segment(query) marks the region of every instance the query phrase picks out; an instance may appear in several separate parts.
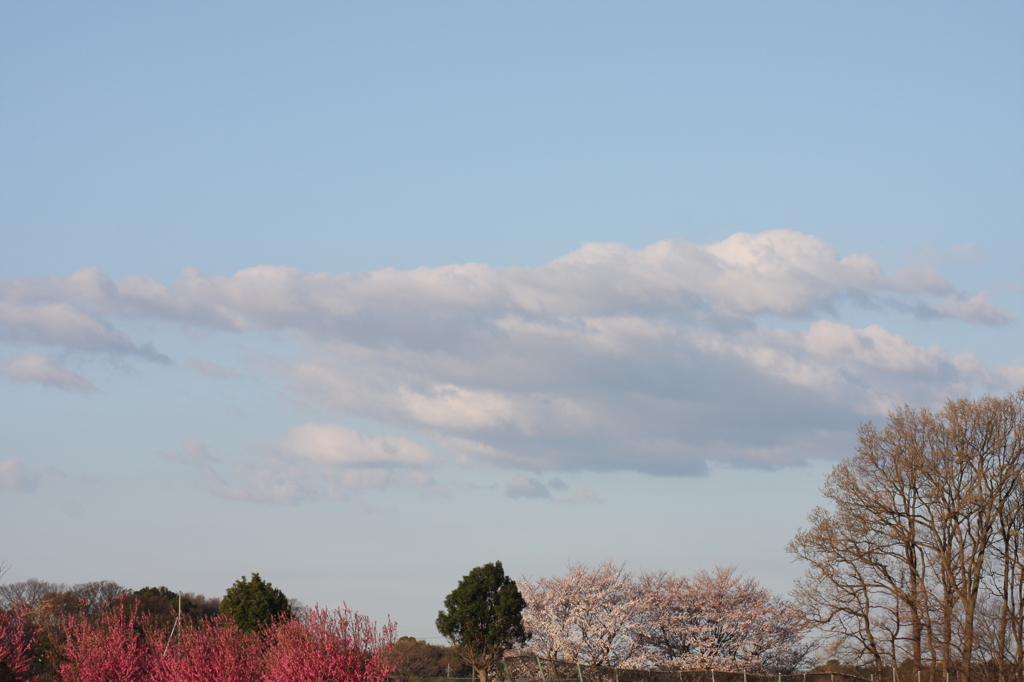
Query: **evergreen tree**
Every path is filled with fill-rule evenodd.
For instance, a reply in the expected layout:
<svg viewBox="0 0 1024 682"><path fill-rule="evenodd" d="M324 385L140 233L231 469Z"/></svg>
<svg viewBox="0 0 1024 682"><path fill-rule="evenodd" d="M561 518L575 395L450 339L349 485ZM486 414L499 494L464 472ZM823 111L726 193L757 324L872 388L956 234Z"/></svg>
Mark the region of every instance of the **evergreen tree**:
<svg viewBox="0 0 1024 682"><path fill-rule="evenodd" d="M288 599L281 590L273 587L271 583L263 581L257 573L251 573L251 580L247 580L244 576L238 580L227 591L220 604L220 612L230 618L244 631L249 632L257 631L273 621L277 617L287 617L291 615Z"/></svg>
<svg viewBox="0 0 1024 682"><path fill-rule="evenodd" d="M523 625L522 613L526 603L514 581L505 575L501 562L497 561L473 569L444 600L446 611L440 611L436 621L437 630L450 640L462 658L473 667L481 682L487 682L489 668L502 657L506 649L526 642L529 637Z"/></svg>

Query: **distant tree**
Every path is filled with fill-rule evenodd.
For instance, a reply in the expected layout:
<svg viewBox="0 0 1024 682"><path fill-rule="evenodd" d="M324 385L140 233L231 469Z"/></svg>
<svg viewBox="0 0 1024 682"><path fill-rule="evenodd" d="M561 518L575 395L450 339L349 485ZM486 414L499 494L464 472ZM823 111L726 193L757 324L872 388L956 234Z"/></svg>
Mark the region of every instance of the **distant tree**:
<svg viewBox="0 0 1024 682"><path fill-rule="evenodd" d="M45 636L47 640L55 644L61 641L65 622L71 618L88 615L88 604L72 592L68 591L46 593L32 611L33 619Z"/></svg>
<svg viewBox="0 0 1024 682"><path fill-rule="evenodd" d="M122 602L131 605L140 613L148 614L156 626L170 630L177 618L178 610L178 595L165 587L146 587L122 597ZM183 615L190 616L191 603L186 600L182 599L181 608Z"/></svg>
<svg viewBox="0 0 1024 682"><path fill-rule="evenodd" d="M507 649L523 644L530 638L524 627L522 613L526 604L514 581L505 575L501 562L497 561L473 569L444 600L445 610L439 612L436 622L437 630L451 641L461 657L472 666L481 682L487 682L489 670L504 654Z"/></svg>
<svg viewBox="0 0 1024 682"><path fill-rule="evenodd" d="M420 678L449 677L469 677L473 675L473 671L452 647L432 644L413 637L403 636L395 643L394 648L398 675L405 680Z"/></svg>
<svg viewBox="0 0 1024 682"><path fill-rule="evenodd" d="M59 583L52 583L35 579L0 585L0 609L8 609L20 606L27 606L34 610L48 594L62 593L68 590L67 585Z"/></svg>
<svg viewBox="0 0 1024 682"><path fill-rule="evenodd" d="M236 581L227 591L220 604L220 612L232 619L243 631L250 632L260 630L279 617L287 617L291 615L288 599L281 590L262 580L258 573L251 573L251 580L243 577Z"/></svg>
<svg viewBox="0 0 1024 682"><path fill-rule="evenodd" d="M113 605L120 598L132 592L115 582L103 580L76 584L70 588L70 592L80 599L84 605L86 613L93 614L104 610Z"/></svg>
<svg viewBox="0 0 1024 682"><path fill-rule="evenodd" d="M221 601L219 597L206 597L205 595L191 592L186 592L182 594L183 598L188 600L193 606L197 614L206 618L212 618L220 614L219 606Z"/></svg>

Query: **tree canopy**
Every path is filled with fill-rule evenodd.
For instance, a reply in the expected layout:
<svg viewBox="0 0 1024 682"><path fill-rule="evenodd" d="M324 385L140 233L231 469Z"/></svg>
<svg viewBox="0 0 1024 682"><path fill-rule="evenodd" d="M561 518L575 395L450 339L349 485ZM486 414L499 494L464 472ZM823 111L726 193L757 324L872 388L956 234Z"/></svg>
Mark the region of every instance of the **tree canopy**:
<svg viewBox="0 0 1024 682"><path fill-rule="evenodd" d="M251 573L251 580L241 577L227 591L220 604L221 613L231 618L243 631L250 632L258 630L271 623L275 618L290 615L289 600L281 590L272 586L272 584L261 579L258 573Z"/></svg>
<svg viewBox="0 0 1024 682"><path fill-rule="evenodd" d="M481 682L487 682L489 668L503 656L506 650L527 641L529 636L524 627L522 612L527 605L515 582L505 574L501 562L497 561L472 569L444 600L445 610L439 612L436 622L437 630L452 642L459 654L475 671Z"/></svg>

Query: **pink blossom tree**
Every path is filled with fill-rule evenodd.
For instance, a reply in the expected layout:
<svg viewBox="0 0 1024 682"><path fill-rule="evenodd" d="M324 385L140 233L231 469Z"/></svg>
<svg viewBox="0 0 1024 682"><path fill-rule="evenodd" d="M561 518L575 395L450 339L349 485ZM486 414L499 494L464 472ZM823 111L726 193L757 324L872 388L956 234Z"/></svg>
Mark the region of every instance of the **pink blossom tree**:
<svg viewBox="0 0 1024 682"><path fill-rule="evenodd" d="M592 570L582 563L570 565L567 575L559 577L541 578L535 581L525 578L516 582L528 606L523 613L524 625L531 634L530 647L544 658L584 664L637 668L650 662L650 651L644 646L641 634L647 627L646 620L655 596L645 591L635 577L609 560Z"/></svg>
<svg viewBox="0 0 1024 682"><path fill-rule="evenodd" d="M791 672L805 657L810 647L803 641L806 631L799 616L789 605L752 579L742 577L732 568L697 573L692 577L679 577L665 573L649 573L633 576L609 561L592 570L583 564L571 565L567 575L536 580L522 579L517 583L528 605L522 616L527 630L531 633L530 648L543 658L586 664L631 668L667 668L693 670L713 670L770 674Z"/></svg>
<svg viewBox="0 0 1024 682"><path fill-rule="evenodd" d="M379 630L364 616L351 612L347 607L331 611L318 607L312 607L303 618L278 621L267 633L269 648L266 660L266 682L382 682L396 669L391 660L391 647L394 643L396 626L390 622Z"/></svg>
<svg viewBox="0 0 1024 682"><path fill-rule="evenodd" d="M264 658L266 646L260 634L244 632L227 618L220 617L193 623L185 623L178 634L173 637L155 663L152 678L153 682L257 682L263 679Z"/></svg>
<svg viewBox="0 0 1024 682"><path fill-rule="evenodd" d="M700 571L691 578L662 575L648 576L649 588L658 595L658 605L652 610L650 628L645 635L646 642L653 649L658 665L682 669L776 674L791 672L805 657L810 647L802 641L806 632L798 615L789 605L752 579L741 577L734 568L720 568L712 573Z"/></svg>
<svg viewBox="0 0 1024 682"><path fill-rule="evenodd" d="M29 620L29 610L27 606L0 611L0 679L9 680L16 682L30 682L37 677L31 673L32 656L31 652L34 641L34 629Z"/></svg>
<svg viewBox="0 0 1024 682"><path fill-rule="evenodd" d="M64 631L66 636L61 653L65 661L59 667L60 678L66 682L147 682L153 669L156 655L146 636L148 622L134 610L122 603L97 615L91 616L72 616L66 621Z"/></svg>

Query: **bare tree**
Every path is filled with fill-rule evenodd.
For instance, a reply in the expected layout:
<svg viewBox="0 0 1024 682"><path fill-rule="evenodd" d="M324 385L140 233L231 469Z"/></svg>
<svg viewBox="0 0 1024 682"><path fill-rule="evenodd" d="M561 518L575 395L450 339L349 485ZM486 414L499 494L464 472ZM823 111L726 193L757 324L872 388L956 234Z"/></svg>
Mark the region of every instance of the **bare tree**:
<svg viewBox="0 0 1024 682"><path fill-rule="evenodd" d="M33 579L25 581L0 585L0 609L11 609L17 607L26 606L32 609L36 608L48 594L58 594L68 591L68 586L62 583L54 583Z"/></svg>
<svg viewBox="0 0 1024 682"><path fill-rule="evenodd" d="M950 401L938 412L905 408L892 412L881 431L869 423L860 429L857 455L835 466L822 491L833 507L813 511L810 528L800 531L787 549L809 566L794 594L807 620L822 629L834 652L846 654L852 663L870 663L879 668L910 659L919 669L924 666L970 674L979 651L1001 670L1021 670L1022 550L1022 477L1024 470L1024 389L1008 397Z"/></svg>

